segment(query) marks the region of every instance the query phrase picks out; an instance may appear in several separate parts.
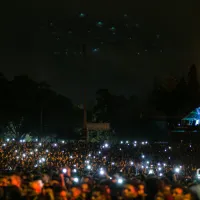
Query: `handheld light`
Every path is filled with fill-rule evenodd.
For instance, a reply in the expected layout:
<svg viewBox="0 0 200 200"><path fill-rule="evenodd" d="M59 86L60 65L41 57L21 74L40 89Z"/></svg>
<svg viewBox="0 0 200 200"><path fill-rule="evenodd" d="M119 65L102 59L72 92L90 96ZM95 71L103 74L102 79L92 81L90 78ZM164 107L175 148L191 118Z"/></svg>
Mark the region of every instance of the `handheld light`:
<svg viewBox="0 0 200 200"><path fill-rule="evenodd" d="M91 168L90 164L89 166L88 164L87 169L90 170Z"/></svg>
<svg viewBox="0 0 200 200"><path fill-rule="evenodd" d="M76 176L74 179L74 182L78 183L79 181L79 180Z"/></svg>
<svg viewBox="0 0 200 200"><path fill-rule="evenodd" d="M101 167L100 171L100 175L104 175L105 173L103 169Z"/></svg>
<svg viewBox="0 0 200 200"><path fill-rule="evenodd" d="M123 179L121 178L120 177L117 181L118 184L122 184L123 183Z"/></svg>
<svg viewBox="0 0 200 200"><path fill-rule="evenodd" d="M175 168L175 172L178 173L180 172L180 169L179 168Z"/></svg>
<svg viewBox="0 0 200 200"><path fill-rule="evenodd" d="M154 174L154 172L151 168L149 171L149 174Z"/></svg>
<svg viewBox="0 0 200 200"><path fill-rule="evenodd" d="M197 178L200 179L200 169L197 169Z"/></svg>

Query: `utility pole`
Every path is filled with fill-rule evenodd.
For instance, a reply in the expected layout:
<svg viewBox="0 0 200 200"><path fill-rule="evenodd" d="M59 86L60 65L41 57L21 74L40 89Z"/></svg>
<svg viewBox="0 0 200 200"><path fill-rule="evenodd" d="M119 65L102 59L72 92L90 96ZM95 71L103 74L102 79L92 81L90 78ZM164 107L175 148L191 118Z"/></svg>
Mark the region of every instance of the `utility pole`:
<svg viewBox="0 0 200 200"><path fill-rule="evenodd" d="M44 104L42 92L43 87L41 83L38 85L39 92L40 104L40 136L44 135L43 134L43 102Z"/></svg>
<svg viewBox="0 0 200 200"><path fill-rule="evenodd" d="M87 142L89 138L88 137L87 122L87 115L86 100L86 90L85 88L83 89L84 95L83 93L84 97L83 96L84 100L84 114L83 118L84 116L83 123L83 135ZM86 44L83 44L82 47L83 60L84 66L87 64L86 61ZM84 70L84 71L83 75L85 79L85 66L83 70Z"/></svg>
<svg viewBox="0 0 200 200"><path fill-rule="evenodd" d="M40 136L44 135L43 134L43 106L41 106L40 117Z"/></svg>

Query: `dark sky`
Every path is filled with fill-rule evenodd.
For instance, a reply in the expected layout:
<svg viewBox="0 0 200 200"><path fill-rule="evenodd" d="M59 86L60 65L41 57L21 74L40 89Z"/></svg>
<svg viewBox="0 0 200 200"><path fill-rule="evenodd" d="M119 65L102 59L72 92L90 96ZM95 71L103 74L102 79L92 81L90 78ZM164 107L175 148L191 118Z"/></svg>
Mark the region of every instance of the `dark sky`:
<svg viewBox="0 0 200 200"><path fill-rule="evenodd" d="M189 66L194 63L198 66L200 65L199 57L200 49L200 3L197 1L180 1L176 0L172 1L130 0L95 0L91 1L85 0L73 0L25 1L23 0L18 2L14 1L7 2L1 8L1 37L0 41L1 45L0 60L1 70L8 78L12 78L14 75L27 74L36 80L45 80L57 91L69 97L73 100L78 103L82 102L83 88L86 88L88 101L94 98L95 92L98 88L108 88L112 93L129 95L134 94L144 97L151 91L153 80L155 76L163 78L171 74L177 76L186 75ZM87 56L85 60L81 54L81 46L84 42L87 46L86 51Z"/></svg>

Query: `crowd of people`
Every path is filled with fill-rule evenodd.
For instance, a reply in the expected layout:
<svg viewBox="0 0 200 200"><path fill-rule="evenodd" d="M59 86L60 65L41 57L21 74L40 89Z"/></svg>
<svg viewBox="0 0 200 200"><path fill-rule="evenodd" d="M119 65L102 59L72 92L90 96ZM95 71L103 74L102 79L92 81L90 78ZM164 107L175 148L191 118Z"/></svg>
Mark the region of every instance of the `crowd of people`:
<svg viewBox="0 0 200 200"><path fill-rule="evenodd" d="M200 186L198 183L200 179L200 174L198 170L199 163L198 156L200 150L199 146L181 142L178 144L171 144L163 142L151 143L144 141L120 141L117 143L104 142L100 143L89 143L81 141L73 142L60 141L56 143L33 141L35 142L16 141L7 139L6 141L0 143L0 199L20 199L41 200L45 199L55 200L59 199L80 200L87 200L136 199L145 199L149 200L154 199L158 200L163 199L171 200L176 199L187 200L200 199Z"/></svg>

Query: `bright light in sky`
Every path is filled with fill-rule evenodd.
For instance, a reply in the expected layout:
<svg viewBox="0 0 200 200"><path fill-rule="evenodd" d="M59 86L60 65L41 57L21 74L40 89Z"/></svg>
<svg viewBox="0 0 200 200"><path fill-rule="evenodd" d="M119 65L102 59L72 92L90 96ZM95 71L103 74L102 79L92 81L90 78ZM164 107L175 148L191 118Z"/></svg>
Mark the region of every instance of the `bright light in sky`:
<svg viewBox="0 0 200 200"><path fill-rule="evenodd" d="M80 13L80 15L78 15L82 18L86 16L85 15L84 13Z"/></svg>
<svg viewBox="0 0 200 200"><path fill-rule="evenodd" d="M99 51L99 48L94 48L93 47L92 52L94 52L94 53Z"/></svg>
<svg viewBox="0 0 200 200"><path fill-rule="evenodd" d="M99 27L102 27L103 26L103 22L99 21L99 23L98 21L96 25Z"/></svg>

